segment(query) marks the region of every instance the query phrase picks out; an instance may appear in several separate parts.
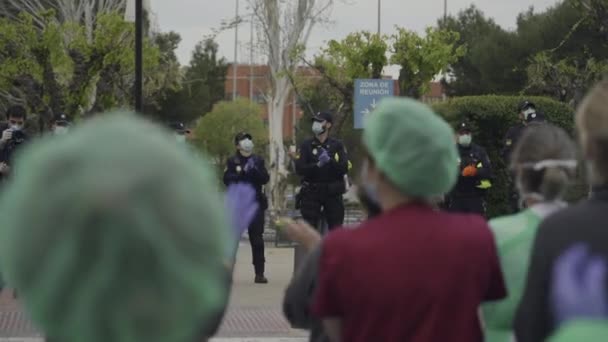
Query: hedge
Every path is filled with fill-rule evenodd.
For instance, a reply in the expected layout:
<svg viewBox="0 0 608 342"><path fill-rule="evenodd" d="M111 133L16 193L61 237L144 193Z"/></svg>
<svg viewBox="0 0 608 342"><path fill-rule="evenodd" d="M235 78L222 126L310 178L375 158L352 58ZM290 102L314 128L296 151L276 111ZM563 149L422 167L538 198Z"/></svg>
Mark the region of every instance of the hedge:
<svg viewBox="0 0 608 342"><path fill-rule="evenodd" d="M470 124L473 131L473 142L485 148L492 163L495 177L492 188L488 192L488 217L494 217L509 213L508 199L509 193L508 173L505 164L500 155L504 137L509 127L518 123L517 106L524 98L511 96L472 96L456 98L433 105L433 109L455 127L461 120L467 120ZM529 97L525 99L535 102L538 109L545 114L547 121L563 128L573 136L573 111L569 106L551 99L543 97ZM579 172L580 176L568 193L568 200L577 200L586 194L586 187L582 178L583 172Z"/></svg>

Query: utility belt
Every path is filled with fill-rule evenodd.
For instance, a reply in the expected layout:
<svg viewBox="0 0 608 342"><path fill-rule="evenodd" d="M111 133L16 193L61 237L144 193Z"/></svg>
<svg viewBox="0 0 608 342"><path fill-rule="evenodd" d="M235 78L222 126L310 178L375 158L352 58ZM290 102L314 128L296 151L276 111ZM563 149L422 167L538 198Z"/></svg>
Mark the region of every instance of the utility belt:
<svg viewBox="0 0 608 342"><path fill-rule="evenodd" d="M346 186L343 179L339 181L318 183L306 182L307 181L302 182L302 186L301 193L306 194L314 194L328 196L339 196L343 195L346 191Z"/></svg>
<svg viewBox="0 0 608 342"><path fill-rule="evenodd" d="M318 183L303 181L302 186L299 192L296 196L296 209L300 209L302 202L305 198L318 198L320 199L330 197L339 197L343 195L346 191L346 186L344 180L339 181Z"/></svg>

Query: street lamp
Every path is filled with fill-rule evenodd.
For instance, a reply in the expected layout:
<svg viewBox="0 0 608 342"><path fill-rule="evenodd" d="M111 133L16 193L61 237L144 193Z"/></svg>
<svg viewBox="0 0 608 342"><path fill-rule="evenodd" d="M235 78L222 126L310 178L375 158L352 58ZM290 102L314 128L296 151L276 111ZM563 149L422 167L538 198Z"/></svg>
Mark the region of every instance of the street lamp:
<svg viewBox="0 0 608 342"><path fill-rule="evenodd" d="M135 21L135 80L134 89L135 111L139 113L143 113L143 18L143 0L128 0L125 12L125 20L131 22Z"/></svg>
<svg viewBox="0 0 608 342"><path fill-rule="evenodd" d="M381 0L378 0L378 28L377 30L379 36L381 33Z"/></svg>
<svg viewBox="0 0 608 342"><path fill-rule="evenodd" d="M235 101L237 97L237 75L238 63L237 58L238 60L238 36L239 14L239 0L236 0L235 23L235 44L234 53L233 76L233 92L232 97L233 101Z"/></svg>

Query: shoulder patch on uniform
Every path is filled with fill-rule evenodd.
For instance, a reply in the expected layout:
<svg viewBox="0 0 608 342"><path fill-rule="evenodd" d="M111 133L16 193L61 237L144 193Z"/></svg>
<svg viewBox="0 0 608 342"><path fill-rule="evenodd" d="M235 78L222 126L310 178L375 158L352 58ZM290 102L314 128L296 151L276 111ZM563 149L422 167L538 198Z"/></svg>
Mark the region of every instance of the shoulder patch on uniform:
<svg viewBox="0 0 608 342"><path fill-rule="evenodd" d="M510 139L506 140L506 144L507 146L511 146L512 145L512 141L513 140Z"/></svg>

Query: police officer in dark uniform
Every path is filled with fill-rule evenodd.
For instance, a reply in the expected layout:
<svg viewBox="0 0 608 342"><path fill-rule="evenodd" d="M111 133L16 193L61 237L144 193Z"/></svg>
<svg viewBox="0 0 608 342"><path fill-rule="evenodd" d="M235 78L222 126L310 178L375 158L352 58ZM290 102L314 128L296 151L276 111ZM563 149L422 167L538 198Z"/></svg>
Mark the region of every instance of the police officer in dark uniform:
<svg viewBox="0 0 608 342"><path fill-rule="evenodd" d="M460 175L456 186L448 196L448 210L452 212L473 213L481 215L485 215L485 206L484 199L486 192L491 186L492 170L490 161L484 148L472 142L472 132L468 123L463 122L459 124L457 131L457 144L459 152L460 170Z"/></svg>
<svg viewBox="0 0 608 342"><path fill-rule="evenodd" d="M343 224L345 212L343 196L346 190L345 177L349 167L349 162L346 150L342 142L329 136L333 121L332 114L323 112L316 114L313 118L313 129L314 137L303 142L298 151L295 162L296 172L302 179L302 186L296 201L304 220L318 229L320 220L324 216L330 230Z"/></svg>
<svg viewBox="0 0 608 342"><path fill-rule="evenodd" d="M254 146L252 136L245 132L241 132L233 139L237 149L236 154L228 160L223 179L226 186L236 183L247 183L252 185L256 190L259 209L253 221L248 229L248 233L252 251L253 262L255 274L255 283L262 284L268 283L265 273L264 241L263 237L265 221L265 212L268 207L268 201L266 196L263 191L263 186L267 184L270 178L263 159L253 153Z"/></svg>
<svg viewBox="0 0 608 342"><path fill-rule="evenodd" d="M55 135L62 135L67 134L70 128L71 124L71 123L67 115L61 113L53 117L51 124L51 132Z"/></svg>
<svg viewBox="0 0 608 342"><path fill-rule="evenodd" d="M509 128L503 141L503 147L501 153L504 163L508 167L510 164L510 156L512 151L516 145L525 128L532 124L537 124L545 122L545 117L543 113L537 109L536 105L530 101L526 100L518 104L518 114L520 119L519 123ZM509 200L512 213L519 211L519 195L511 180Z"/></svg>

